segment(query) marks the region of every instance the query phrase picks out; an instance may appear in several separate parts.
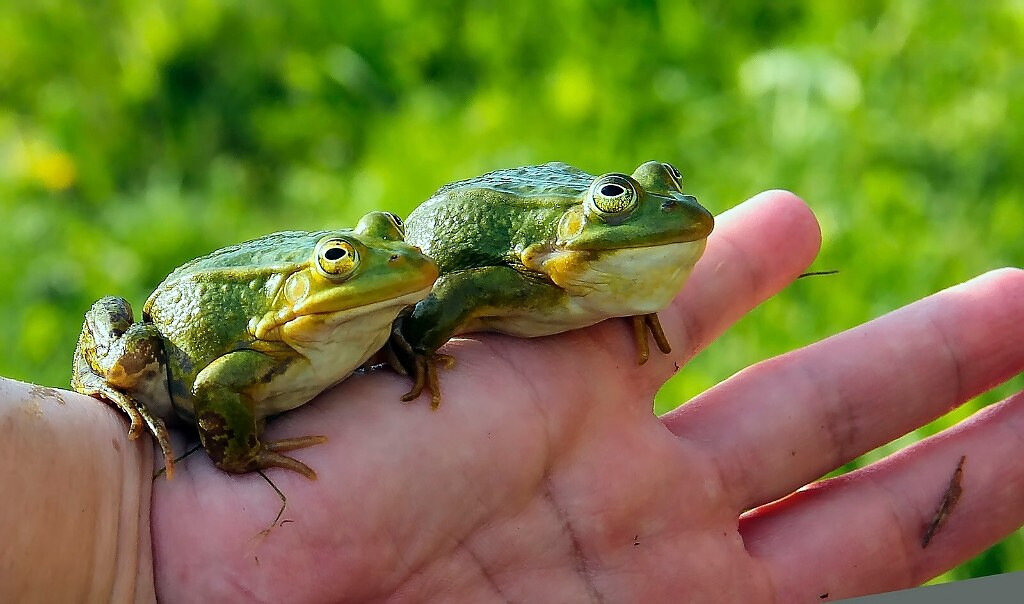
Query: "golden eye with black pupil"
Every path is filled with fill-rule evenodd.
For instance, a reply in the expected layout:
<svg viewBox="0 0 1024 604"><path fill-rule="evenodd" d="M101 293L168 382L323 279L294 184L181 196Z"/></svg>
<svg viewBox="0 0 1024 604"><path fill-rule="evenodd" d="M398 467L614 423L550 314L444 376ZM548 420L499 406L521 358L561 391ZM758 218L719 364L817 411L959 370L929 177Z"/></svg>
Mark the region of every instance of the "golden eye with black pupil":
<svg viewBox="0 0 1024 604"><path fill-rule="evenodd" d="M358 253L352 244L345 240L334 238L321 241L317 249L317 266L324 275L333 280L340 280L349 276L358 263Z"/></svg>
<svg viewBox="0 0 1024 604"><path fill-rule="evenodd" d="M615 175L608 175L600 178L593 184L588 200L590 208L599 216L604 219L621 217L630 213L635 209L638 202L638 194L632 183L623 176Z"/></svg>

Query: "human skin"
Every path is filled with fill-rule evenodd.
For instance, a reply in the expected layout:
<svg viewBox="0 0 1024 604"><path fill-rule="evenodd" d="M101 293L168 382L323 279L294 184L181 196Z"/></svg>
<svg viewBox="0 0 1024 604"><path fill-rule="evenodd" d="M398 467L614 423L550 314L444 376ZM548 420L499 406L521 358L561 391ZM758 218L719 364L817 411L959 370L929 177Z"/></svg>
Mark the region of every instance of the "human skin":
<svg viewBox="0 0 1024 604"><path fill-rule="evenodd" d="M125 440L125 421L106 405L64 391L64 406L46 399L41 423L60 422L63 415L89 416L60 436L78 444L33 449L45 457L52 480L38 481L44 466L22 453L0 455L0 478L22 469L18 497L85 500L100 522L82 518L53 533L43 518L23 529L34 508L26 503L16 521L0 517L0 534L22 530L18 554L0 544L0 569L22 569L27 578L83 561L52 553L54 539L66 544L59 552L108 531L151 521L153 574L143 546L98 551L87 559L143 600L152 580L163 601L560 601L817 602L914 586L972 556L1024 524L1024 465L1010 462L1024 455L1024 394L1019 393L956 426L875 464L832 480L812 482L853 458L914 429L1024 370L1024 270L996 270L826 340L752 366L661 418L651 414L653 394L670 376L742 315L792 282L812 262L820 243L818 225L804 203L787 192L763 193L719 217L704 256L678 299L659 316L674 350L637 367L628 322L614 319L584 330L529 340L484 333L455 340L442 349L458 362L442 375L443 405L433 412L423 398L406 405L398 403L407 381L385 370L357 376L268 425L268 438L324 433L329 442L295 454L319 473L317 482L277 469L266 473L288 497L282 521L269 531L281 501L261 476L224 474L199 452L179 462L174 480L156 479L147 509L145 476L152 471L152 450ZM962 496L926 549L920 543L963 455ZM0 405L0 447L7 448L24 412ZM4 401L28 400L28 386L6 382L0 392ZM107 465L69 486L63 475L101 462ZM98 452L68 464L64 450L89 451Z"/></svg>

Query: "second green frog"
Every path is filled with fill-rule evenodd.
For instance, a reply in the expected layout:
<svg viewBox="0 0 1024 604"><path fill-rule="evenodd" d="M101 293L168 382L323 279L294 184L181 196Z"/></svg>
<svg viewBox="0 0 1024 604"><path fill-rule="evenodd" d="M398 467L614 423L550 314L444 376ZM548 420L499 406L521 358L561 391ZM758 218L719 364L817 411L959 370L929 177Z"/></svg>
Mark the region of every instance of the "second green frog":
<svg viewBox="0 0 1024 604"><path fill-rule="evenodd" d="M701 255L714 224L713 216L690 195L682 194L682 174L668 163L649 160L630 174L610 173L597 177L561 162L501 170L444 186L411 213L406 222L406 240L437 261L441 274L430 295L397 321L388 349L392 365L410 375L416 383L403 400L413 400L429 385L435 408L440 402L436 363L452 360L436 352L450 337L467 332L494 331L522 337L536 337L584 327L612 317L631 317L639 364L648 360L648 329L662 352L671 352L656 313L671 303Z"/></svg>

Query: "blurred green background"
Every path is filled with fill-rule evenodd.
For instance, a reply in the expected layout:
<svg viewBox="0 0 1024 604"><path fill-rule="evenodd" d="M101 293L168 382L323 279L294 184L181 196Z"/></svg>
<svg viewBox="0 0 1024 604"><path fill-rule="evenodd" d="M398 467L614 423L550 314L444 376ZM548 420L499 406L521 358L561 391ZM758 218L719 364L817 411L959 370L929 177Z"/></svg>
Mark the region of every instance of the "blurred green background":
<svg viewBox="0 0 1024 604"><path fill-rule="evenodd" d="M823 225L824 247L815 269L841 269L841 275L801 280L747 317L664 388L656 405L665 411L749 364L822 338L993 268L1024 262L1024 2L841 2L787 1L654 2L506 1L344 3L310 0L289 3L193 0L183 2L34 0L0 4L0 213L5 261L0 266L0 375L66 388L72 352L85 309L102 294L120 294L137 307L175 265L219 247L274 230L350 226L368 209L388 209L404 215L441 184L500 168L561 159L594 173L631 170L647 158L671 161L684 172L687 188L716 214L767 188L790 188L811 203ZM1024 569L1024 536L1019 533L944 577L950 579ZM1024 386L1018 379L848 467L860 465L941 429Z"/></svg>

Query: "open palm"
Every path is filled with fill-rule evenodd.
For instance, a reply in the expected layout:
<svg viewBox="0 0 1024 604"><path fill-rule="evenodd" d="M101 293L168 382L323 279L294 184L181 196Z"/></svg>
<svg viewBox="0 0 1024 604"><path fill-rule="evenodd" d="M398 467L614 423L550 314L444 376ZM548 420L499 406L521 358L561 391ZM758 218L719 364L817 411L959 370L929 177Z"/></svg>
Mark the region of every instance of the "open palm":
<svg viewBox="0 0 1024 604"><path fill-rule="evenodd" d="M994 272L822 342L749 368L665 417L652 415L652 395L673 372L746 312L790 283L813 260L819 246L819 228L804 204L787 193L770 191L720 217L706 254L679 298L660 316L674 351L637 367L628 322L614 319L588 329L530 341L486 333L451 342L444 350L457 358L456 368L441 373L443 404L432 412L426 400L398 403L408 383L387 370L356 376L268 426L269 439L325 433L330 441L295 454L319 473L317 482L277 469L267 474L289 498L281 523L266 532L280 506L278 496L258 474L235 476L216 470L204 455L192 455L179 465L175 479L155 482L152 521L158 594L170 601L358 601L366 600L515 601L818 601L915 585L968 557L1024 523L1024 465L1011 463L1024 453L1024 397L1018 396L875 466L786 495L862 453L905 433L1024 369L1024 271ZM961 456L966 455L960 500L927 549L921 547L921 532L932 518Z"/></svg>

